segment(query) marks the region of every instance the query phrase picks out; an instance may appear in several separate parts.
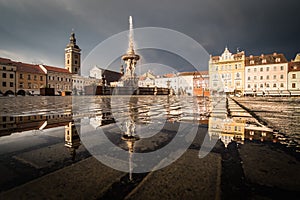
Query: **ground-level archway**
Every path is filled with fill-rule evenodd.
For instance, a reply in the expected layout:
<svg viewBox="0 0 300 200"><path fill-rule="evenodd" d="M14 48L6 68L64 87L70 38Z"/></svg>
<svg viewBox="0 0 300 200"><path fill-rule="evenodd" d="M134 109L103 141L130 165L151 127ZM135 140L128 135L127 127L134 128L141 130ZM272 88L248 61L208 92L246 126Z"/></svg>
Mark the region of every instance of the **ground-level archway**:
<svg viewBox="0 0 300 200"><path fill-rule="evenodd" d="M25 96L26 92L23 90L19 90L17 93L17 95L20 95Z"/></svg>
<svg viewBox="0 0 300 200"><path fill-rule="evenodd" d="M10 90L7 91L3 94L6 96L10 95L14 95L14 92Z"/></svg>

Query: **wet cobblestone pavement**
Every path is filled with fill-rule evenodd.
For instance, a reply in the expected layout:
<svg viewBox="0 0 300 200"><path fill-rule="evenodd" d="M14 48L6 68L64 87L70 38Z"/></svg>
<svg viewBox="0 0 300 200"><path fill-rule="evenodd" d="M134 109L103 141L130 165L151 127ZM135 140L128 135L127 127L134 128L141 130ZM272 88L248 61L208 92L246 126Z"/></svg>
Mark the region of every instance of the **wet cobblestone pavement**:
<svg viewBox="0 0 300 200"><path fill-rule="evenodd" d="M289 147L296 147L298 152L300 149L300 97L294 97L290 98L284 97L275 97L277 98L263 97L248 98L235 98L236 101L248 109L252 113L256 115L258 119L266 124L271 128L275 130L280 141L280 143L284 144Z"/></svg>

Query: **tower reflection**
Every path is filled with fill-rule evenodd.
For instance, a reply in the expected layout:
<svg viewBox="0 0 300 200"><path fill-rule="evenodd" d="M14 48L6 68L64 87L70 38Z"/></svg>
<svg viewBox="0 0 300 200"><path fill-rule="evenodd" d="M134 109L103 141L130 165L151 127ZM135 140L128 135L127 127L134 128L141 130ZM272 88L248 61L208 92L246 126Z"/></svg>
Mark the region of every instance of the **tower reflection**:
<svg viewBox="0 0 300 200"><path fill-rule="evenodd" d="M75 121L70 121L65 127L65 146L69 151L72 159L74 162L76 155L76 151L79 147L81 145L80 140L79 134L81 134L77 131L81 129L76 129L74 122Z"/></svg>

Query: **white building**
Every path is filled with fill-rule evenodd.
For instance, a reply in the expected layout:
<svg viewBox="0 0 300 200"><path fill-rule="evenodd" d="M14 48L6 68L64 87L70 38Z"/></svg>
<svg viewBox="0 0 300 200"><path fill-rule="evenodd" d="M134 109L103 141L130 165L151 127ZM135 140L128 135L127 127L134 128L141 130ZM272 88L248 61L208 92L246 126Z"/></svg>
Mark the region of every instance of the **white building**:
<svg viewBox="0 0 300 200"><path fill-rule="evenodd" d="M72 77L72 91L73 95L81 95L85 93L84 88L86 87L84 86L97 85L101 85L102 83L102 79L98 79L94 78L81 76L77 74L73 74Z"/></svg>
<svg viewBox="0 0 300 200"><path fill-rule="evenodd" d="M155 87L155 78L156 78L154 74L149 71L139 77L138 86L141 87Z"/></svg>
<svg viewBox="0 0 300 200"><path fill-rule="evenodd" d="M288 95L289 93L287 90L288 62L283 54L274 53L274 54L263 55L259 56L254 56L250 55L250 56L246 58L245 71L245 84L244 86L246 95Z"/></svg>

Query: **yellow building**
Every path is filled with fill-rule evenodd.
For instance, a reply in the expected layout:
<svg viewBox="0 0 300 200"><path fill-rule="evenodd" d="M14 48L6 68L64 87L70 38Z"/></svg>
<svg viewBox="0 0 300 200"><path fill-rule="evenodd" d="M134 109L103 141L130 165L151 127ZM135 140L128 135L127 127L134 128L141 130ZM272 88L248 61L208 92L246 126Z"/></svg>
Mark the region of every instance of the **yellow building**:
<svg viewBox="0 0 300 200"><path fill-rule="evenodd" d="M16 93L16 67L11 60L2 58L0 58L0 76L1 80L0 85L0 94L3 95L15 95Z"/></svg>
<svg viewBox="0 0 300 200"><path fill-rule="evenodd" d="M46 86L46 73L41 69L40 69L39 65L30 64L18 62L14 62L17 67L16 80L16 87L17 93L18 95L33 94L40 94L40 88L42 88Z"/></svg>
<svg viewBox="0 0 300 200"><path fill-rule="evenodd" d="M213 92L218 91L222 91L228 94L244 94L244 81L245 59L245 51L237 52L236 54L232 54L226 46L224 51L221 56L211 56L209 62L209 67L210 87Z"/></svg>

